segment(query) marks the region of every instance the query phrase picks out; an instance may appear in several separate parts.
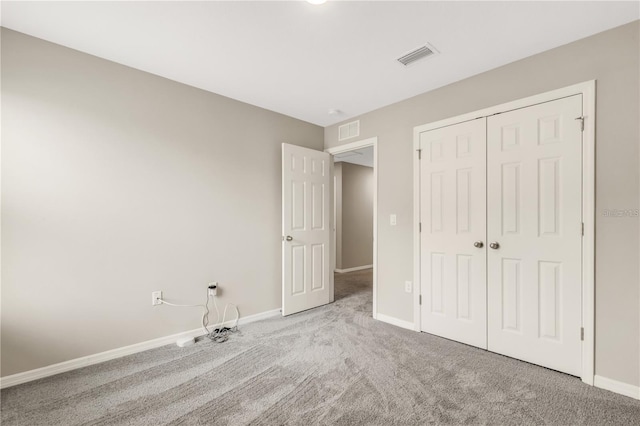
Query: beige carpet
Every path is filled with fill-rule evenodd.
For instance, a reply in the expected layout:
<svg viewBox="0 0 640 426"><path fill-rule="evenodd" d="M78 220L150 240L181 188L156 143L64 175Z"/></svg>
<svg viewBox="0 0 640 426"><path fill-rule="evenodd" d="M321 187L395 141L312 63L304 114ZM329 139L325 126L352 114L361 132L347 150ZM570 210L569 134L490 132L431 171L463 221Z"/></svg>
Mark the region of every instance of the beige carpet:
<svg viewBox="0 0 640 426"><path fill-rule="evenodd" d="M348 425L471 424L640 425L640 402L583 384L579 379L433 336L402 329L371 319L371 271L363 271L336 276L336 303L286 318L276 318L247 325L223 344L204 342L182 349L172 345L7 389L2 394L2 425L176 425L219 424L223 425L340 424Z"/></svg>

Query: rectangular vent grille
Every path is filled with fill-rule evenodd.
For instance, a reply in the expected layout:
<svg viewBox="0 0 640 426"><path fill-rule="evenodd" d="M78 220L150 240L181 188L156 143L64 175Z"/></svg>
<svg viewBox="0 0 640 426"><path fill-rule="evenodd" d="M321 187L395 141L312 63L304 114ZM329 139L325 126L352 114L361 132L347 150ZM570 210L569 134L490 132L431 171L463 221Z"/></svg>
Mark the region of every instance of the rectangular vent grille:
<svg viewBox="0 0 640 426"><path fill-rule="evenodd" d="M340 141L354 137L359 136L359 126L360 122L358 120L339 126L338 131L338 140Z"/></svg>
<svg viewBox="0 0 640 426"><path fill-rule="evenodd" d="M408 53L397 59L401 63L406 66L414 62L432 55L435 54L435 49L429 47L429 46L425 45L414 50Z"/></svg>

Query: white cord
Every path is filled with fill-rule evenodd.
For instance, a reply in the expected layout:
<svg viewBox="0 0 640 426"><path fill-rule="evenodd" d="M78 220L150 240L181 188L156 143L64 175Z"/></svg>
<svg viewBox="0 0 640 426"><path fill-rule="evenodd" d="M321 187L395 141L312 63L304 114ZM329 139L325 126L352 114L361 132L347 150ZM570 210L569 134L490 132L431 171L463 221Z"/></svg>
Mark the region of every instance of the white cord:
<svg viewBox="0 0 640 426"><path fill-rule="evenodd" d="M209 309L208 305L210 296L207 288L207 295L206 304L177 304L168 302L161 297L157 299L160 303L175 307L200 307L204 309L204 312L202 318L202 326L206 336L212 340L220 343L226 341L230 330L232 332L236 330L239 322L239 311L236 305L232 304L226 304L223 313L222 319L220 319L220 315L215 296L213 296L214 307L216 312L216 321L219 321L218 325L211 332L207 327L209 323ZM236 312L235 324L226 330L223 328L226 321L227 309L232 305Z"/></svg>
<svg viewBox="0 0 640 426"><path fill-rule="evenodd" d="M159 298L158 300L163 304L165 304L176 307L203 307L206 305L194 305L176 304L172 303L165 301L167 300L161 299Z"/></svg>
<svg viewBox="0 0 640 426"><path fill-rule="evenodd" d="M236 320L234 326L229 328L233 328L237 327L239 320L239 311L236 305L232 304L228 303L230 304L226 304L223 312L222 321L218 324L217 329L221 329L224 325L226 316L227 310L229 306L233 306L236 312ZM216 301L214 296L213 301L214 299L214 306L218 315L218 320L219 318L219 312Z"/></svg>
<svg viewBox="0 0 640 426"><path fill-rule="evenodd" d="M207 336L211 333L207 327L209 319L209 310L208 306L209 300L209 294L207 288L207 299L205 305L199 304L192 305L188 304L176 304L168 302L162 298L157 299L161 304L165 304L170 306L179 307L203 307L204 311L202 319L202 326ZM217 305L215 305L215 297L214 299L214 305L216 306L216 322L220 319L219 311L218 310Z"/></svg>
<svg viewBox="0 0 640 426"><path fill-rule="evenodd" d="M214 295L213 300L213 302L216 313L216 322L220 320L220 313L216 302L216 298Z"/></svg>
<svg viewBox="0 0 640 426"><path fill-rule="evenodd" d="M224 309L222 319L218 325L212 332L209 336L210 339L216 342L221 343L227 340L230 332L236 332L239 320L239 311L236 305L232 304L227 304ZM227 310L229 306L233 306L236 311L236 318L234 326L229 328L225 330L224 327L226 316ZM214 296L214 306L219 317L219 312L216 301Z"/></svg>

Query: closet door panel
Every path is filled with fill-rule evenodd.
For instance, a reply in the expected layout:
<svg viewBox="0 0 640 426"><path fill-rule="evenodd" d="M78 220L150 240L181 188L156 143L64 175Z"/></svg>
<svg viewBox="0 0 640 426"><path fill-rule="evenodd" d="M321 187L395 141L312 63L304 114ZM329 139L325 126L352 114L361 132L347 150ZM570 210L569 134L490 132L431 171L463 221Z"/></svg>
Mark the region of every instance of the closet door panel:
<svg viewBox="0 0 640 426"><path fill-rule="evenodd" d="M582 134L580 121L575 119L582 115L582 95L569 97L488 117L487 164L488 242L500 245L488 250L488 349L506 355L575 375L580 375L581 357L580 329L581 325L582 154Z"/></svg>
<svg viewBox="0 0 640 426"><path fill-rule="evenodd" d="M421 237L421 327L423 331L486 349L486 250L484 246L486 231L486 118L476 120L422 133L420 137L421 158L420 162L421 218L422 228ZM477 242L482 242L482 247L473 246Z"/></svg>

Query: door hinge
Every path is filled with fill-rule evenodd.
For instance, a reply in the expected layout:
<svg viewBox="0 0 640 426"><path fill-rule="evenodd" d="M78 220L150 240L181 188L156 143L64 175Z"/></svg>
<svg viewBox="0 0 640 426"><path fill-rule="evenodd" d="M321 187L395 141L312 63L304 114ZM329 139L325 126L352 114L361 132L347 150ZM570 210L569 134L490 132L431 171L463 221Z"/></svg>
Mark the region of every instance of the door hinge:
<svg viewBox="0 0 640 426"><path fill-rule="evenodd" d="M419 149L417 150L418 154L418 159L421 160L421 151L423 150Z"/></svg>
<svg viewBox="0 0 640 426"><path fill-rule="evenodd" d="M581 233L583 237L584 235L584 231L585 229L584 222L582 222L581 227Z"/></svg>
<svg viewBox="0 0 640 426"><path fill-rule="evenodd" d="M421 222L419 222L419 231L420 233L422 229L421 225Z"/></svg>
<svg viewBox="0 0 640 426"><path fill-rule="evenodd" d="M581 127L581 131L584 131L585 125L585 118L586 117L583 116L575 118L575 120L580 120Z"/></svg>
<svg viewBox="0 0 640 426"><path fill-rule="evenodd" d="M419 295L419 305L422 305L422 297L423 296Z"/></svg>
<svg viewBox="0 0 640 426"><path fill-rule="evenodd" d="M581 327L580 335L581 341L584 341L584 329L585 328Z"/></svg>

